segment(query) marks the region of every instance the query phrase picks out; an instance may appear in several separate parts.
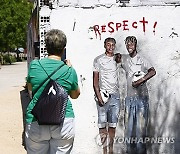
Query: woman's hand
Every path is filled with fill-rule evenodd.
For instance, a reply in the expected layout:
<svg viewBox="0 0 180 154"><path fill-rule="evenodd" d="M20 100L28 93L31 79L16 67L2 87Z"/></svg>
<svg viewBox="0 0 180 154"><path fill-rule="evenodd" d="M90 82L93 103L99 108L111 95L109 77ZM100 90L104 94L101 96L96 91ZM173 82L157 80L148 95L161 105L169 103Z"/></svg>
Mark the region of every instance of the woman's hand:
<svg viewBox="0 0 180 154"><path fill-rule="evenodd" d="M65 59L64 61L66 65L69 65L67 66L72 67L72 65L69 59Z"/></svg>

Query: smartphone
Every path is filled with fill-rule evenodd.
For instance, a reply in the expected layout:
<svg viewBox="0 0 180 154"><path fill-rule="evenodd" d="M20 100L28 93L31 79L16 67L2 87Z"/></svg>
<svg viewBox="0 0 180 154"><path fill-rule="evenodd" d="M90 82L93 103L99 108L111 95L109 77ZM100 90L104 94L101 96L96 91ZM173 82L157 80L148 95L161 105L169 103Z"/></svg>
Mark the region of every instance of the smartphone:
<svg viewBox="0 0 180 154"><path fill-rule="evenodd" d="M64 52L61 58L62 62L63 61L66 59L66 49L64 49Z"/></svg>

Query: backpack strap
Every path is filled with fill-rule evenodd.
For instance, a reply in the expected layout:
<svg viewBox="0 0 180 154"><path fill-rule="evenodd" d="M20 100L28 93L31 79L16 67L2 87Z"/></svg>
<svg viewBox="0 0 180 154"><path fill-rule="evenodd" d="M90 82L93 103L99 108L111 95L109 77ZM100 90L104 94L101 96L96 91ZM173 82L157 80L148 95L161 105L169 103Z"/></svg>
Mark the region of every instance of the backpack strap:
<svg viewBox="0 0 180 154"><path fill-rule="evenodd" d="M61 65L56 69L49 75L47 73L43 67L42 66L39 60L38 61L40 65L46 73L48 77L41 83L33 94L33 96L34 96L43 84L50 78L51 78L52 75L56 73L59 69L65 65L65 63L64 63Z"/></svg>

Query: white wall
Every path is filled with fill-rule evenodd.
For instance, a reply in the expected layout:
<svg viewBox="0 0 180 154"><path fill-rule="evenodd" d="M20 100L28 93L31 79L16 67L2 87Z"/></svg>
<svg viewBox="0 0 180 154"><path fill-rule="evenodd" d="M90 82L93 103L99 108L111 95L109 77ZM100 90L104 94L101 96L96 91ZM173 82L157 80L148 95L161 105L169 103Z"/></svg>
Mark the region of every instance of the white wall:
<svg viewBox="0 0 180 154"><path fill-rule="evenodd" d="M127 53L124 44L124 39L129 35L135 35L138 40L138 51L143 55L149 59L154 66L157 72L156 76L148 82L148 85L150 93L150 123L149 132L150 136L154 136L175 137L177 141L173 144L152 144L150 149L148 149L149 153L154 153L159 154L164 153L169 154L178 153L180 144L180 102L179 104L180 96L180 42L180 7L168 6L158 6L130 7L125 7L121 8L116 6L109 8L103 7L99 7L92 9L88 9L69 7L55 9L50 13L51 28L57 28L63 30L67 35L68 40L67 49L67 56L72 62L73 66L77 71L78 75L83 75L86 79L84 82L84 91L83 95L87 96L89 103L93 102L92 75L92 69L93 59L98 55L104 52L103 43L104 39L109 36L114 37L117 41L117 48L116 52ZM89 28L95 25L100 25L98 26L106 25L104 32L98 31L102 34L96 36L94 31L89 32ZM116 30L112 33L108 32L115 28L115 23L121 23L121 27L116 32ZM148 23L149 24L145 24L145 33L143 30L143 26L142 22L143 16ZM113 22L114 24L110 23L112 28L108 27L108 22ZM126 25L123 31L123 20ZM137 27L138 28L133 28L132 24ZM155 21L157 24L154 30Z"/></svg>

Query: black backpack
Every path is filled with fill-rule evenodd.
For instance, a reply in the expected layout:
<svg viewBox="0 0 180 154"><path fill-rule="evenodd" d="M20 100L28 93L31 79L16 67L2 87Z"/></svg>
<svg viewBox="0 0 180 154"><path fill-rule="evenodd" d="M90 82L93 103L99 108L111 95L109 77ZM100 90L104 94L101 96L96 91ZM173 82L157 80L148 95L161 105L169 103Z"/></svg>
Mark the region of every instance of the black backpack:
<svg viewBox="0 0 180 154"><path fill-rule="evenodd" d="M52 75L56 73L59 69L65 65L66 64L64 64L60 66L53 72L49 75L47 73L40 63L39 61L38 61L41 66L46 73L48 77L47 79L43 81L43 83L36 89L38 90L49 78L50 80L44 89L38 100L31 113L32 113L37 120L39 125L62 125L64 121L66 108L67 103L68 99L68 95L64 88L56 81L57 79L61 78L59 77L55 80L50 79Z"/></svg>

